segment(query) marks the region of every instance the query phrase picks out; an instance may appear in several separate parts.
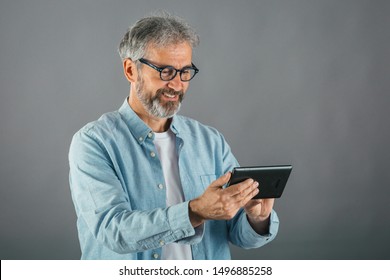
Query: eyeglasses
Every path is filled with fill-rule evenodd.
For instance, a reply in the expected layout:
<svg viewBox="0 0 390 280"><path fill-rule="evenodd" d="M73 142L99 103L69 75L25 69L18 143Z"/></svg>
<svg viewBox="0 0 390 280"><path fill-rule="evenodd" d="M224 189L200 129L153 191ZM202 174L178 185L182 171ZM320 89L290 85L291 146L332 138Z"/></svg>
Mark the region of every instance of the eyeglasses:
<svg viewBox="0 0 390 280"><path fill-rule="evenodd" d="M179 71L181 81L186 82L190 81L199 71L199 69L192 63L191 62L192 66L185 67L181 69L177 69L171 66L158 67L147 60L143 58L139 59L139 63L140 62L147 65L152 68L160 72L160 76L161 80L165 81L169 81L174 79Z"/></svg>

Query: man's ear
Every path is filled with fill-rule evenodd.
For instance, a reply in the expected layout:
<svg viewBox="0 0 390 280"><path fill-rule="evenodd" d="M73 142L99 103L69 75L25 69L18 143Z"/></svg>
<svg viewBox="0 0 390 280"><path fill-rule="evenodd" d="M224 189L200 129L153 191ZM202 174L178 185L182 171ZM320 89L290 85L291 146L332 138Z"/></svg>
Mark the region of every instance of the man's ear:
<svg viewBox="0 0 390 280"><path fill-rule="evenodd" d="M135 64L132 60L128 58L123 61L123 66L124 74L127 79L130 83L138 81L137 80L137 76L138 74L137 69Z"/></svg>

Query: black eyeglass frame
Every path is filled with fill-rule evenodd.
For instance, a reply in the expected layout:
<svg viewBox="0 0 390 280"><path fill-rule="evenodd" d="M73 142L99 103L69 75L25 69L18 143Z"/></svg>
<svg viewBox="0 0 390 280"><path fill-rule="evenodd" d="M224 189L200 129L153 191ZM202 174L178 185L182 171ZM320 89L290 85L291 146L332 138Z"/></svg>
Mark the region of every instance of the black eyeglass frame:
<svg viewBox="0 0 390 280"><path fill-rule="evenodd" d="M153 64L147 60L143 58L140 58L138 61L154 69L159 72L160 72L160 79L164 81L169 81L173 80L176 76L179 71L180 75L180 80L184 82L188 82L188 81L192 80L199 71L199 69L192 63L191 62L192 66L190 67L185 67L181 69L177 69L172 66L169 66L159 67ZM174 75L169 79L168 80L164 80L162 76L162 73L164 69L168 69L167 68L175 71ZM191 78L187 80L183 80L182 78L182 74L186 69L190 69L194 70L194 74Z"/></svg>

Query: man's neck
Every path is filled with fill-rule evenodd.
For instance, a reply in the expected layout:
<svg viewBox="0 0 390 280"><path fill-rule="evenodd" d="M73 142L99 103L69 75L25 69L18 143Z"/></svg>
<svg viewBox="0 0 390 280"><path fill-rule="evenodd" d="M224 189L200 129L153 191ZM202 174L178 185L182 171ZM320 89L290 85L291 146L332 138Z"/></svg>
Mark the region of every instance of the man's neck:
<svg viewBox="0 0 390 280"><path fill-rule="evenodd" d="M157 118L153 116L152 116L143 108L142 104L139 104L139 102L134 102L134 100L131 100L131 97L128 98L128 103L129 105L132 109L140 118L145 124L151 128L153 132L164 132L168 130L172 120L171 118L167 119L168 118Z"/></svg>

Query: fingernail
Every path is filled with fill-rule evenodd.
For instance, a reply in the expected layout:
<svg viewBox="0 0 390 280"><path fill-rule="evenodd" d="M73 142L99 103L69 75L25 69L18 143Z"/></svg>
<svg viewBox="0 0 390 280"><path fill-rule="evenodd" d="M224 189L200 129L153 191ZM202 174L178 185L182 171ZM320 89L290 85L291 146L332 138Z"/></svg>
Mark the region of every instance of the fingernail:
<svg viewBox="0 0 390 280"><path fill-rule="evenodd" d="M258 187L259 185L259 183L257 181L254 183L255 187Z"/></svg>

